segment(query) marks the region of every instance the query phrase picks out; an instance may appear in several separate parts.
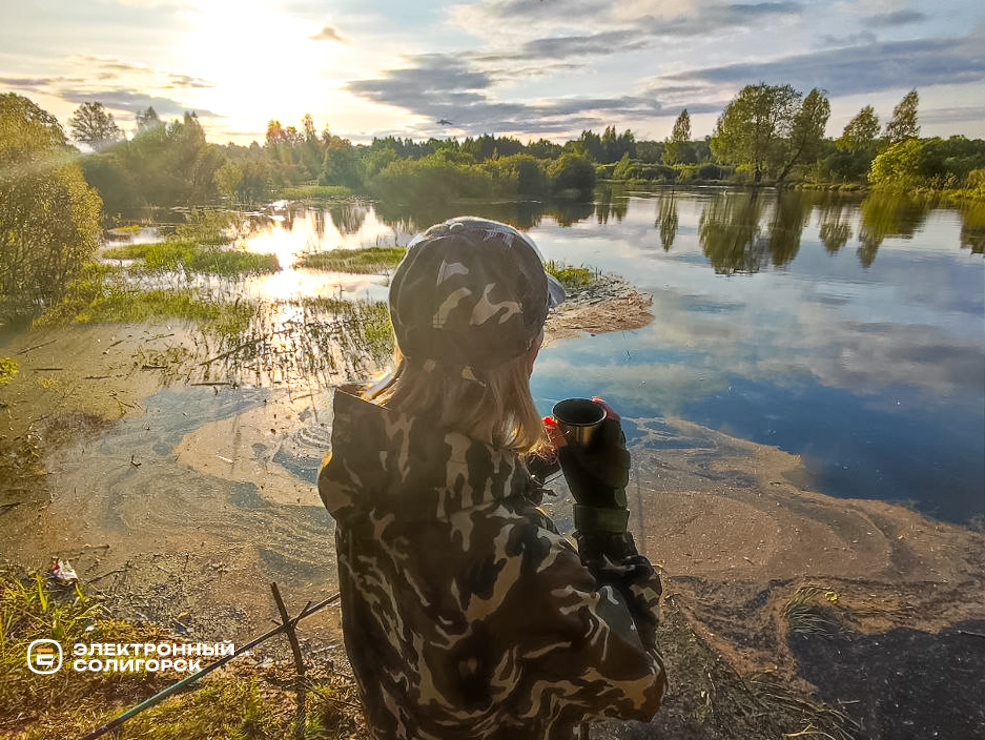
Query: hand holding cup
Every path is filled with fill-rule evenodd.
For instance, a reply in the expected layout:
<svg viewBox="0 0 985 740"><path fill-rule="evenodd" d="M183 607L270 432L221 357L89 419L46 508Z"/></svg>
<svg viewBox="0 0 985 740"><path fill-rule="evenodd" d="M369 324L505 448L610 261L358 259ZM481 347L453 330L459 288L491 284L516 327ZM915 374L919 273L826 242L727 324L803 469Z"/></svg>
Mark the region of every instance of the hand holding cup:
<svg viewBox="0 0 985 740"><path fill-rule="evenodd" d="M552 412L566 443L585 448L590 447L598 432L608 415L606 406L591 399L579 398L572 398L560 401L554 407Z"/></svg>

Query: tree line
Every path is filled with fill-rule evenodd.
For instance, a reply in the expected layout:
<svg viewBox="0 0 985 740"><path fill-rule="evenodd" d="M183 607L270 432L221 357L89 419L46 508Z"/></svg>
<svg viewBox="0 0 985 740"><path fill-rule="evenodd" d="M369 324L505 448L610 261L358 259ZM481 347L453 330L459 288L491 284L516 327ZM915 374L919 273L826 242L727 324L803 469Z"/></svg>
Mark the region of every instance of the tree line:
<svg viewBox="0 0 985 740"><path fill-rule="evenodd" d="M464 199L543 200L571 203L590 202L598 179L671 183L869 185L890 189L962 189L985 200L985 142L954 135L948 139L919 137L917 90L907 92L884 127L871 106L864 106L836 139L824 136L831 106L824 91L815 89L804 95L790 86L761 84L745 86L724 109L711 136L694 140L688 111L684 108L664 141L638 140L631 130L582 131L579 137L561 144L544 139L524 143L513 137L488 135L418 141L393 137L374 138L370 144L356 144L325 129L319 131L308 113L297 127L270 119L262 143L220 145L209 142L195 112L166 122L151 107L137 113L135 131L128 137L98 101L84 102L67 121L72 140L92 150L85 155L76 148L57 119L25 97L12 93L0 94L0 301L42 304L54 301L100 243L100 225L150 206L264 203L293 186L334 186L412 207Z"/></svg>
<svg viewBox="0 0 985 740"><path fill-rule="evenodd" d="M668 183L799 184L944 189L985 188L985 142L958 137L919 139L918 91L907 92L883 127L872 106L864 106L836 139L825 135L831 107L825 91L815 88L805 95L788 85L748 84L726 105L710 137L693 140L688 109L682 110L670 135L662 141L638 140L631 130L583 131L578 138L561 144L544 139L524 143L513 137L488 135L418 141L393 137L376 138L368 145L356 144L325 129L319 133L310 114L304 115L299 128L270 119L262 145L209 144L194 112L164 124L151 107L138 114L135 134L128 142L110 114L98 102L83 103L69 121L72 137L97 153L83 160L85 178L101 193L107 212L122 213L142 205L197 204L222 200L243 203L264 202L282 188L307 184L342 186L359 193L406 202L450 198L489 197L589 199L597 178Z"/></svg>

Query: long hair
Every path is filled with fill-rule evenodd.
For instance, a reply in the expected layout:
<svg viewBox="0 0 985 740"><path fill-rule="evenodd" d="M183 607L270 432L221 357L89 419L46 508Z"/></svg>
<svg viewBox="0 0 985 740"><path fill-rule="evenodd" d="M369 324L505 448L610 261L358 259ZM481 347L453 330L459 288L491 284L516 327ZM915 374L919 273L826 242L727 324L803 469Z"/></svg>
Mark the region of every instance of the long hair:
<svg viewBox="0 0 985 740"><path fill-rule="evenodd" d="M432 419L439 428L460 433L498 448L511 450L519 454L537 451L548 442L541 418L536 410L529 386L530 357L526 354L482 372L479 379L429 363L425 365L403 357L398 348L396 352L396 367L381 383L366 390L364 396L372 402L398 412Z"/></svg>

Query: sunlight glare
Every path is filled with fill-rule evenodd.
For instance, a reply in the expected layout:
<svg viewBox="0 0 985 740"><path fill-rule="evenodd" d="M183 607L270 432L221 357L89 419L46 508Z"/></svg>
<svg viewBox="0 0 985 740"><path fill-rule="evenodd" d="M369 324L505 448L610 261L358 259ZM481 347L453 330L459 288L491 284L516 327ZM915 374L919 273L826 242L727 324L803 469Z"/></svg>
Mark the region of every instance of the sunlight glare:
<svg viewBox="0 0 985 740"><path fill-rule="evenodd" d="M319 72L332 64L336 44L314 42L307 38L317 31L309 22L275 10L255 0L236 2L229 0L199 0L190 18L197 29L185 39L184 58L194 61L195 72L218 86L204 91L203 100L208 100L208 107L225 116L253 121L277 118L285 125L300 126L300 118L327 90L328 85L320 80Z"/></svg>

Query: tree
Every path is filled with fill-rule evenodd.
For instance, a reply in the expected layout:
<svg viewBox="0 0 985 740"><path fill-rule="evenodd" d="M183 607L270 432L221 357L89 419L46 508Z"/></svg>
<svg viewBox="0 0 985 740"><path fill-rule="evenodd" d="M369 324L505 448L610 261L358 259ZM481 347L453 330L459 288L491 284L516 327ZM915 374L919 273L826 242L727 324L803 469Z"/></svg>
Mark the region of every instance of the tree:
<svg viewBox="0 0 985 740"><path fill-rule="evenodd" d="M585 157L575 154L568 153L563 155L549 166L548 173L551 179L552 194L558 198L566 200L591 200L595 183L595 168Z"/></svg>
<svg viewBox="0 0 985 740"><path fill-rule="evenodd" d="M860 111L845 127L841 136L835 143L840 150L854 153L874 151L880 128L879 119L872 106L865 106Z"/></svg>
<svg viewBox="0 0 985 740"><path fill-rule="evenodd" d="M625 153L612 171L612 178L616 180L622 180L629 179L632 177L634 166L628 153Z"/></svg>
<svg viewBox="0 0 985 740"><path fill-rule="evenodd" d="M15 310L55 301L63 294L69 280L76 275L100 243L100 197L87 184L66 143L64 132L55 118L21 95L0 93L0 298L8 301Z"/></svg>
<svg viewBox="0 0 985 740"><path fill-rule="evenodd" d="M302 118L302 128L305 141L311 142L313 141L317 143L318 139L317 131L311 113L305 113Z"/></svg>
<svg viewBox="0 0 985 740"><path fill-rule="evenodd" d="M894 109L891 121L887 124L885 133L886 137L891 144L918 137L920 129L918 123L917 112L919 97L915 88L907 93Z"/></svg>
<svg viewBox="0 0 985 740"><path fill-rule="evenodd" d="M150 106L145 111L136 113L136 130L137 134L143 133L149 131L159 129L164 126L154 108Z"/></svg>
<svg viewBox="0 0 985 740"><path fill-rule="evenodd" d="M901 191L920 186L922 182L921 172L925 143L916 138L909 138L890 145L873 160L869 174L869 181L874 187L897 191Z"/></svg>
<svg viewBox="0 0 985 740"><path fill-rule="evenodd" d="M795 164L813 162L820 155L828 119L830 115L830 103L822 91L814 88L807 96L793 118L790 129L790 134L786 147L786 161L777 177L777 182L782 182Z"/></svg>
<svg viewBox="0 0 985 740"><path fill-rule="evenodd" d="M671 165L688 161L688 147L691 137L691 126L689 113L685 107L676 120L670 137L666 139L662 159L665 164Z"/></svg>
<svg viewBox="0 0 985 740"><path fill-rule="evenodd" d="M102 104L98 102L86 102L76 110L69 121L73 137L77 141L88 145L95 150L100 150L122 139L122 134L111 113L108 113Z"/></svg>
<svg viewBox="0 0 985 740"><path fill-rule="evenodd" d="M778 161L782 159L785 138L790 132L794 117L800 107L800 94L790 85L773 86L761 83L747 86L727 105L716 126L712 141L712 151L718 161L749 165L754 169L756 183L760 182L764 173L776 167Z"/></svg>

